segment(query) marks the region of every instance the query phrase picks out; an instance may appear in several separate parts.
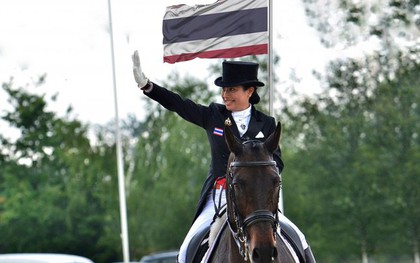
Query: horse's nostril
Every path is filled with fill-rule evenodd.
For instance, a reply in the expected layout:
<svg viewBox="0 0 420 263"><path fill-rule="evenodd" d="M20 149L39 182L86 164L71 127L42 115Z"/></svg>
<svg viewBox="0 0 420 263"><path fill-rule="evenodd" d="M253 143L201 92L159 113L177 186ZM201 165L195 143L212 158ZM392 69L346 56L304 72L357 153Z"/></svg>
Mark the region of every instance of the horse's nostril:
<svg viewBox="0 0 420 263"><path fill-rule="evenodd" d="M252 256L253 261L258 262L259 262L260 257L259 248L255 248L253 251Z"/></svg>
<svg viewBox="0 0 420 263"><path fill-rule="evenodd" d="M272 262L277 258L278 254L276 247L267 248L269 247L265 248L255 248L253 249L252 258L253 262Z"/></svg>
<svg viewBox="0 0 420 263"><path fill-rule="evenodd" d="M278 252L276 247L271 248L273 249L272 254L273 262L275 258L276 259L278 255Z"/></svg>

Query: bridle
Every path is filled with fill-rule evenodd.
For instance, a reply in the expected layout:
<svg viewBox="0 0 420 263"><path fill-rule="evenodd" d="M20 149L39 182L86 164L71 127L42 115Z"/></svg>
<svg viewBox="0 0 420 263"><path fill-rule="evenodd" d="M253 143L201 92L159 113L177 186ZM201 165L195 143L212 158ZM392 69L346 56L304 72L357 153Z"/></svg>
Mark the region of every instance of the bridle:
<svg viewBox="0 0 420 263"><path fill-rule="evenodd" d="M233 204L233 214L234 218L235 226L232 226L231 221L229 217L230 213L228 213L228 223L236 243L237 244L241 254L245 261L249 260L248 259L248 237L247 228L250 226L259 222L267 222L271 223L273 231L274 239L276 234L278 226L278 219L277 208L275 212L267 210L258 210L254 211L244 219L239 215L238 210L233 184L232 184L234 176L233 169L231 168L240 167L245 167L276 166L276 162L272 160L268 161L233 161L230 163L228 171L230 196Z"/></svg>

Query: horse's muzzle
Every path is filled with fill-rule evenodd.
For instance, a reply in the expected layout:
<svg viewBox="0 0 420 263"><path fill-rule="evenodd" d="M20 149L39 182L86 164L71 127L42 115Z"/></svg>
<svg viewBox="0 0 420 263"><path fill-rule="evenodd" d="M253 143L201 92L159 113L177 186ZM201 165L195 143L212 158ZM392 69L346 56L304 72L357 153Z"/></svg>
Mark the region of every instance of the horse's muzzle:
<svg viewBox="0 0 420 263"><path fill-rule="evenodd" d="M277 248L274 246L266 246L262 247L254 247L256 248L252 249L251 256L252 262L257 263L267 263L274 262L278 255Z"/></svg>

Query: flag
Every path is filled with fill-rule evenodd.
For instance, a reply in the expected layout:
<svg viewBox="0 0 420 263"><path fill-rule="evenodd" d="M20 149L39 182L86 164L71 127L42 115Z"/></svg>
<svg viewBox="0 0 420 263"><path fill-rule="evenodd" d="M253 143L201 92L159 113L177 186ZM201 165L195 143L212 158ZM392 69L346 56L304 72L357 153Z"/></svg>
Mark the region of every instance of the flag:
<svg viewBox="0 0 420 263"><path fill-rule="evenodd" d="M250 55L268 54L268 15L267 0L218 0L217 2L207 5L199 5L193 6L183 5L168 6L166 10L163 21L163 30L164 62L173 63L190 60L197 58L232 58Z"/></svg>
<svg viewBox="0 0 420 263"><path fill-rule="evenodd" d="M223 136L223 129L215 127L213 133L215 135L219 136Z"/></svg>

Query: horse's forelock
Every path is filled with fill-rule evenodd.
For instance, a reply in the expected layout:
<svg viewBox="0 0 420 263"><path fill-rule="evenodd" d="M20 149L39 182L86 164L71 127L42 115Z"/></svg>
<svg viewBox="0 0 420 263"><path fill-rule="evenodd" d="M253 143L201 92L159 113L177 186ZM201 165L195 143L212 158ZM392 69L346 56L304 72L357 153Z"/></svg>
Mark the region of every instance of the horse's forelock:
<svg viewBox="0 0 420 263"><path fill-rule="evenodd" d="M251 160L258 159L265 159L268 157L266 156L271 156L271 155L267 150L263 142L256 140L251 140L243 143L243 150L241 156L249 156Z"/></svg>

